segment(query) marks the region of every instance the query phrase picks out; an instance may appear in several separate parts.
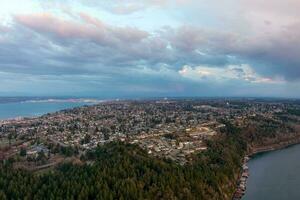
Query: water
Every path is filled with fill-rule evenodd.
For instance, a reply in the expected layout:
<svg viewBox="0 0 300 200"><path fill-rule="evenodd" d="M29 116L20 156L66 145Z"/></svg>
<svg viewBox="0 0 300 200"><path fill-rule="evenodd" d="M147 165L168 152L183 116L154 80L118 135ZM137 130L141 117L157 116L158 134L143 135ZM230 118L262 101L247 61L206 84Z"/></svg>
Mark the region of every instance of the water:
<svg viewBox="0 0 300 200"><path fill-rule="evenodd" d="M250 160L248 164L250 172L250 176L247 181L247 190L243 200L300 200L300 145L295 145L288 148L271 152L261 154Z"/></svg>
<svg viewBox="0 0 300 200"><path fill-rule="evenodd" d="M48 113L58 111L63 109L72 108L85 105L89 105L92 103L80 102L16 102L12 103L0 103L0 120L3 119L7 119L19 117L33 117L42 115Z"/></svg>

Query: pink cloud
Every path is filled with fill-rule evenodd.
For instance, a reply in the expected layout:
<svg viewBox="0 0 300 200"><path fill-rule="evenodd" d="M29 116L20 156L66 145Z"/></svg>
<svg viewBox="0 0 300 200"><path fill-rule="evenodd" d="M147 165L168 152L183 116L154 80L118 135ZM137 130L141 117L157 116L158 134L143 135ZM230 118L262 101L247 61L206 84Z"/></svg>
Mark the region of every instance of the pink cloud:
<svg viewBox="0 0 300 200"><path fill-rule="evenodd" d="M67 39L67 38L78 39L87 39L102 45L108 45L115 44L119 42L135 43L140 41L148 36L147 32L131 27L116 27L110 26L104 23L98 19L83 13L78 14L82 20L81 22L71 20L67 20L56 17L51 14L47 13L39 13L41 14L20 15L16 15L14 19L17 23L22 25L35 31L41 33L52 34L57 37Z"/></svg>
<svg viewBox="0 0 300 200"><path fill-rule="evenodd" d="M105 26L103 22L100 20L85 13L81 12L80 11L79 15L82 20L88 24L91 24L97 27L101 28Z"/></svg>
<svg viewBox="0 0 300 200"><path fill-rule="evenodd" d="M5 33L9 31L11 29L9 27L5 26L4 26L0 24L0 33L3 32L1 33Z"/></svg>

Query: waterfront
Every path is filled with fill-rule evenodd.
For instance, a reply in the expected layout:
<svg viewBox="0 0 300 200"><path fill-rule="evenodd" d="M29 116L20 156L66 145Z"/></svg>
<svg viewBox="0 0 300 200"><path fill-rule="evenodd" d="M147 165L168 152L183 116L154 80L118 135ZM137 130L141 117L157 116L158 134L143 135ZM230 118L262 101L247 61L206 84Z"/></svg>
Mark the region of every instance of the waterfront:
<svg viewBox="0 0 300 200"><path fill-rule="evenodd" d="M39 116L44 114L58 111L64 109L87 105L91 104L92 103L80 102L14 102L12 103L0 103L0 120L7 119L9 119L19 117L32 117Z"/></svg>
<svg viewBox="0 0 300 200"><path fill-rule="evenodd" d="M247 181L247 188L245 196L241 199L246 200L263 200L267 199L278 200L296 200L300 199L300 189L299 191L300 183L300 145L296 145L283 149L259 154L249 161L248 163L250 175Z"/></svg>

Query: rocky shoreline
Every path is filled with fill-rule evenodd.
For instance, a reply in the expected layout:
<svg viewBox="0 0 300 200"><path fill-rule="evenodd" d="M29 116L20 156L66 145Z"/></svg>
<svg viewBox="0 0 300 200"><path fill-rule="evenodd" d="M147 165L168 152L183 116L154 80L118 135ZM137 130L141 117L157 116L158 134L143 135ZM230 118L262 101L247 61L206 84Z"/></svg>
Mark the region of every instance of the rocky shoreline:
<svg viewBox="0 0 300 200"><path fill-rule="evenodd" d="M251 148L251 150L248 154L249 157L252 157L256 155L257 154L272 151L279 150L285 148L286 148L293 145L300 144L300 136L296 137L298 138L294 138L290 140L280 142L280 143L269 145L258 147L260 146Z"/></svg>
<svg viewBox="0 0 300 200"><path fill-rule="evenodd" d="M247 156L245 156L243 160L242 171L237 182L237 188L233 196L232 200L239 200L244 196L246 189L246 183L249 176L249 170L247 164L250 158Z"/></svg>

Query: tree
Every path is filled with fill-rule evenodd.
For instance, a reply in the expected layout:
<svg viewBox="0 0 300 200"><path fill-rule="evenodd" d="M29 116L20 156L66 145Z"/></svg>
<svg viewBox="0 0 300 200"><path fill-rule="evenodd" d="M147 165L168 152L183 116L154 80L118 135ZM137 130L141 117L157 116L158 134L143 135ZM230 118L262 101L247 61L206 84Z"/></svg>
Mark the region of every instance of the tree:
<svg viewBox="0 0 300 200"><path fill-rule="evenodd" d="M25 157L27 154L27 149L23 147L21 147L20 152L20 156Z"/></svg>
<svg viewBox="0 0 300 200"><path fill-rule="evenodd" d="M147 152L135 145L126 144L118 142L113 142L97 148L92 152L93 165L76 165L69 163L60 165L50 173L43 173L37 176L31 172L13 169L12 166L5 166L0 164L0 199L54 199L96 199L131 199L133 200L142 199L223 199L226 194L228 197L235 188L235 181L233 173L238 173L240 167L243 149L239 143L239 134L235 135L224 135L224 136L210 142L207 151L199 153L191 164L184 166L179 165L173 162L149 156ZM38 156L40 160L45 157L41 151ZM65 148L66 152L70 150Z"/></svg>
<svg viewBox="0 0 300 200"><path fill-rule="evenodd" d="M44 151L40 151L39 153L38 151L37 161L39 161L43 164L45 164L47 159L46 155L45 155Z"/></svg>
<svg viewBox="0 0 300 200"><path fill-rule="evenodd" d="M88 134L86 134L84 138L81 140L81 144L88 144L90 142L91 138L92 137Z"/></svg>
<svg viewBox="0 0 300 200"><path fill-rule="evenodd" d="M0 199L2 200L6 200L7 199L5 194L1 189L0 192Z"/></svg>
<svg viewBox="0 0 300 200"><path fill-rule="evenodd" d="M9 146L11 145L11 141L13 137L13 134L11 132L9 135L8 133Z"/></svg>

